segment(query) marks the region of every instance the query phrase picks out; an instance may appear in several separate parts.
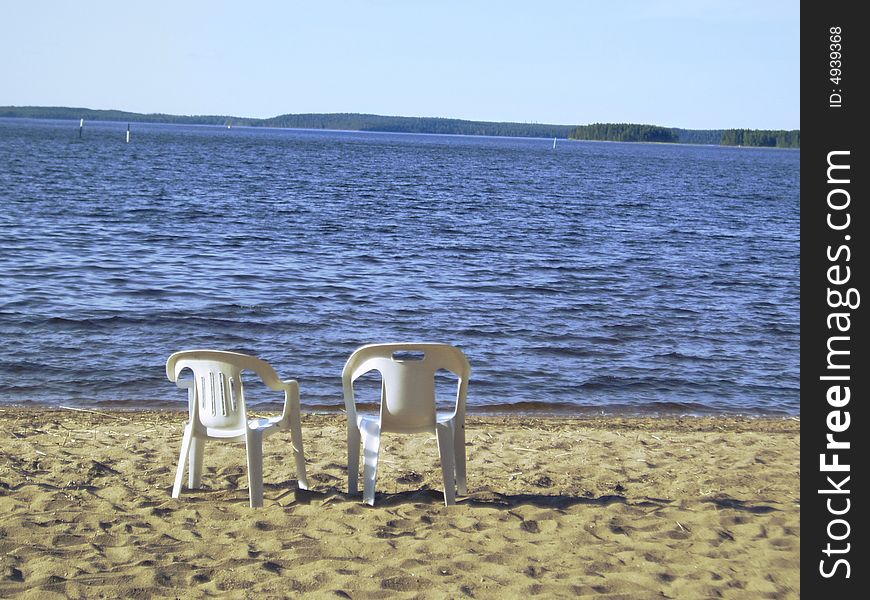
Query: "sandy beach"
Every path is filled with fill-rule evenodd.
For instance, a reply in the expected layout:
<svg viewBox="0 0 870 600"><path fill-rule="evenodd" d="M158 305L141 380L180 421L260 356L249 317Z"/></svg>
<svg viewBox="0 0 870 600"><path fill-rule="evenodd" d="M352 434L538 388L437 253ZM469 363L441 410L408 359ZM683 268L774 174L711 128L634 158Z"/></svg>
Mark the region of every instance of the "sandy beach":
<svg viewBox="0 0 870 600"><path fill-rule="evenodd" d="M249 509L243 444L213 443L207 447L202 488L170 498L185 413L160 412L91 412L2 408L0 450L0 597L48 598L277 598L306 596L328 598L514 598L523 596L630 598L793 598L800 597L799 421L792 419L697 418L621 418L569 419L469 417L467 424L468 492L453 508L443 506L435 438L428 436L386 436L374 508L347 496L344 415L303 415L303 432L311 491L297 491L288 433L272 435L265 443L265 507Z"/></svg>

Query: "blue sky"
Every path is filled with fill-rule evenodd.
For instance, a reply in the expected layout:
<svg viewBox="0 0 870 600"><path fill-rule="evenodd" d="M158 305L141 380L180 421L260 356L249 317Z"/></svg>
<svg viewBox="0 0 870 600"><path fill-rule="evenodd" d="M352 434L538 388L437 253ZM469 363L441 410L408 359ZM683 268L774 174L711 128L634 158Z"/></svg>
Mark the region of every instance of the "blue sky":
<svg viewBox="0 0 870 600"><path fill-rule="evenodd" d="M692 128L799 128L799 0L653 0L484 2L395 0L290 2L248 0L244 2L3 0L0 45L0 105L54 105L179 114L217 114L258 117L307 112L359 112L392 115L449 117L479 120L577 124L596 122L633 122Z"/></svg>

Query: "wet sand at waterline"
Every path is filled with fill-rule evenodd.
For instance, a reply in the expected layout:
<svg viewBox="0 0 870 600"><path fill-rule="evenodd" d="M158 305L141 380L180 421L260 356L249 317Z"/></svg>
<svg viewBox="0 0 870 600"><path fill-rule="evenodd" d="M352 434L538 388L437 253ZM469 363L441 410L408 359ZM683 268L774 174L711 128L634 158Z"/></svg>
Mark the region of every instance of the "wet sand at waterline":
<svg viewBox="0 0 870 600"><path fill-rule="evenodd" d="M346 428L343 415L303 415L303 433L311 491L297 491L289 433L280 432L264 441L265 507L249 509L243 444L214 442L207 444L202 488L170 497L186 414L165 412L93 412L2 408L0 414L0 597L42 598L274 598L307 596L329 598L484 598L597 596L607 598L795 598L800 596L799 422L795 419L693 418L620 418L569 419L470 417L467 422L468 492L454 507L444 507L435 436L385 435L374 508L346 496Z"/></svg>

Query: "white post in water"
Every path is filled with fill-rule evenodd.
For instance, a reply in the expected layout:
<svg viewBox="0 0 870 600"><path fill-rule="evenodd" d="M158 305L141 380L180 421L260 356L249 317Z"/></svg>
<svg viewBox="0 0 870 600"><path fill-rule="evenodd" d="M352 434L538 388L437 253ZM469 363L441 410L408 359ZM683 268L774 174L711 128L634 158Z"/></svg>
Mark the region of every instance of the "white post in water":
<svg viewBox="0 0 870 600"><path fill-rule="evenodd" d="M81 140L82 136L83 128L84 120L85 119L81 118L80 121L79 137Z"/></svg>
<svg viewBox="0 0 870 600"><path fill-rule="evenodd" d="M131 135L130 126L128 123L126 134L126 143L129 143L131 138Z"/></svg>

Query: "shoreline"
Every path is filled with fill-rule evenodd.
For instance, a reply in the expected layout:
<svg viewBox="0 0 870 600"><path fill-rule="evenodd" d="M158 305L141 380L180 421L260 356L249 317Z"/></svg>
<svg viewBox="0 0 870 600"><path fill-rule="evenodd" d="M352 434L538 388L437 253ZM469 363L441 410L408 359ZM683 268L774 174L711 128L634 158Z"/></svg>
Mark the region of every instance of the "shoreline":
<svg viewBox="0 0 870 600"><path fill-rule="evenodd" d="M86 597L285 597L307 593L346 598L495 598L536 594L546 597L601 595L617 598L703 597L797 598L800 594L800 422L795 420L730 417L597 417L591 418L467 417L468 491L453 507L444 507L436 443L431 436L385 436L374 508L346 495L346 422L342 414L303 414L302 430L311 491L297 490L288 434L277 433L264 444L265 506L249 509L243 444L208 443L202 488L170 497L185 414L179 411L82 411L0 407L0 423L8 434L0 440L0 595L41 598Z"/></svg>
<svg viewBox="0 0 870 600"><path fill-rule="evenodd" d="M470 411L465 414L468 421L486 426L499 422L525 421L538 422L575 422L581 425L597 426L614 425L630 427L632 423L639 424L643 427L659 426L668 429L674 428L696 431L705 431L726 425L742 431L773 430L781 433L800 429L800 415L698 414L655 414L590 412L586 414L550 413L494 412ZM92 408L88 406L5 405L0 403L0 420L14 413L49 416L82 415L91 415L95 418L119 418L130 420L137 416L166 419L180 419L183 424L187 416L187 410L180 401L178 409L155 408ZM303 407L301 411L303 418L324 419L344 418L343 407ZM283 404L248 406L249 415L273 415L280 412ZM377 405L357 404L358 409L376 409ZM775 424L783 424L780 429Z"/></svg>
<svg viewBox="0 0 870 600"><path fill-rule="evenodd" d="M661 407L662 403L655 403L656 409L629 408L624 406L610 407L606 412L602 406L586 406L563 403L524 402L511 404L498 404L487 407L479 405L467 406L466 415L475 418L592 419L749 419L800 421L802 415L783 412L778 414L742 412L717 412L700 408L690 409L686 407ZM136 404L136 400L100 401L51 405L34 401L0 404L0 410L33 411L54 411L59 410L104 413L155 413L182 414L186 412L186 399L153 401ZM344 405L309 405L301 404L301 414L316 415L335 415L344 413ZM249 410L256 412L279 413L283 408L283 404L274 402L249 405ZM379 409L379 404L357 402L357 409L362 412L376 414ZM440 406L439 411L448 409Z"/></svg>

